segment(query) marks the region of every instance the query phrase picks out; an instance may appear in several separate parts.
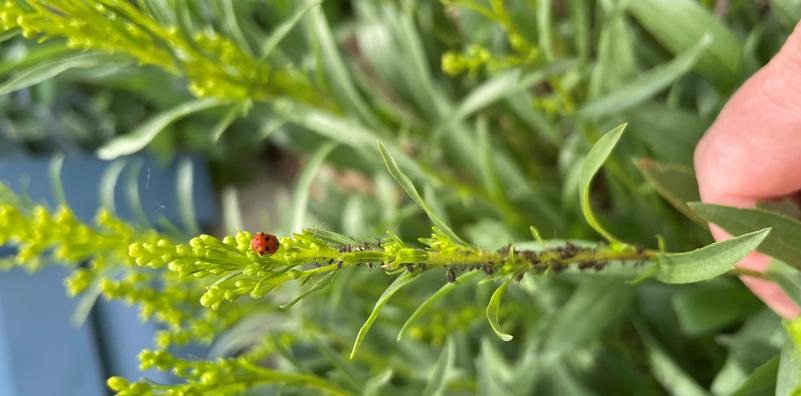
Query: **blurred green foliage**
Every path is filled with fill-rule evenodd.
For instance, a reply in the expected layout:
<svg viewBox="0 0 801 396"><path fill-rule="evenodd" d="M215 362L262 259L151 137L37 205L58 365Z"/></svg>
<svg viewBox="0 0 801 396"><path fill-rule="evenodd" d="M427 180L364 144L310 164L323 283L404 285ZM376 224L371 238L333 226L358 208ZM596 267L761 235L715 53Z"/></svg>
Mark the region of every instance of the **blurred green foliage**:
<svg viewBox="0 0 801 396"><path fill-rule="evenodd" d="M166 161L181 150L203 153L222 192L265 177L279 178L259 161L279 150L306 161L296 188L264 230L284 236L310 225L370 241L390 230L406 241L428 233L431 223L471 245L494 251L508 244L531 246L531 225L547 240L596 240L600 238L584 220L580 198L590 183L582 174L583 159L605 132L626 121L629 127L585 196L610 236L655 250L687 251L711 242L706 229L686 217L695 213L684 202L698 200L691 169L693 147L734 89L773 55L801 16L799 1L581 0L324 1L320 4L285 0L99 1L4 0L1 11L0 79L0 154L88 151L109 159L145 150ZM165 271L141 268L121 257L126 276L142 272L188 287L186 316L203 318L180 339L214 342L209 360L189 360L170 355L168 335L142 356L143 366L171 370L187 382L165 387L113 377L108 385L122 394L204 392L264 394L321 392L379 394L750 394L799 392L801 366L788 334L800 337L797 321L785 329L736 279L726 276L691 285L668 285L648 280L635 286L608 272L571 272L525 277L518 283L468 280L434 300L399 343L394 338L410 314L447 280L442 270L427 270L388 300L353 360L346 359L354 339L391 279L363 268L345 269L337 278L287 311L275 307L315 285L280 287L263 298L224 305L216 312L191 304L210 284L206 278L182 283ZM801 285L797 270L780 267L773 274L790 290ZM497 339L484 316L495 316L492 327L515 337L508 343ZM139 281L110 277L134 290ZM71 288L86 280L75 275Z"/></svg>

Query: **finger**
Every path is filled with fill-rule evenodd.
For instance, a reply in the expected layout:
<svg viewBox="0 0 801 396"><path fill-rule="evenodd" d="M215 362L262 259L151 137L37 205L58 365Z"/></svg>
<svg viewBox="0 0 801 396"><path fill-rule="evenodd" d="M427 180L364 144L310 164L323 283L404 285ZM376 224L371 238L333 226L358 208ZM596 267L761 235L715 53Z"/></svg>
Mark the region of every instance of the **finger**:
<svg viewBox="0 0 801 396"><path fill-rule="evenodd" d="M734 94L696 148L695 165L702 201L750 208L759 200L789 195L801 189L801 99L801 24L799 24L776 56L763 68L754 75ZM741 277L744 283L774 311L786 318L794 318L801 314L801 310L776 284L751 277ZM768 265L770 257L756 253L747 257L739 266L762 272ZM731 236L714 226L710 229L717 240L726 239Z"/></svg>

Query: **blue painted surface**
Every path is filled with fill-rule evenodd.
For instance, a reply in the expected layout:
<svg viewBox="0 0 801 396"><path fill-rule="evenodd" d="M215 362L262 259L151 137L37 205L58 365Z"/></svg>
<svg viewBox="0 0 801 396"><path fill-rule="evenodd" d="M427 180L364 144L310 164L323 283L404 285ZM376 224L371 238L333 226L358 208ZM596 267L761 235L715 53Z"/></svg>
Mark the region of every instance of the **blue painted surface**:
<svg viewBox="0 0 801 396"><path fill-rule="evenodd" d="M0 396L78 395L92 396L105 394L105 376L111 374L137 378L143 375L138 369L137 355L141 349L151 347L155 324L138 321L138 308L115 302L100 302L91 313L90 322L77 329L70 320L78 300L67 298L62 282L69 272L62 267L52 267L30 276L20 269L0 274ZM153 223L160 215L175 224L181 224L176 196L176 179L177 161L165 169L150 159L136 159L129 164L139 161L143 164L137 181L144 211ZM86 157L65 159L61 173L67 202L78 217L87 221L92 219L99 205L99 182L109 162ZM0 181L18 192L23 191L35 202L55 206L48 173L50 158L0 160ZM217 217L213 192L205 167L194 159L193 193L196 219L201 226L211 224ZM119 217L132 220L134 216L125 196L126 175L135 167L130 165L122 173L115 190L115 204ZM167 374L155 372L146 375L158 381L169 381ZM91 323L99 330L96 334Z"/></svg>

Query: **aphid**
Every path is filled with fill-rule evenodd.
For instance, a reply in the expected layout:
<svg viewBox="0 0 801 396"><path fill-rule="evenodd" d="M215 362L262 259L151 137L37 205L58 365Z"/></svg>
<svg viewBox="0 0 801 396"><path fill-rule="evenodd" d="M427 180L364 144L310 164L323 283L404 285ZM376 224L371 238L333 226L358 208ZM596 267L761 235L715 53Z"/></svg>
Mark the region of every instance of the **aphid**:
<svg viewBox="0 0 801 396"><path fill-rule="evenodd" d="M456 275L455 271L451 268L450 267L447 271L446 275L449 283L454 283L456 279Z"/></svg>
<svg viewBox="0 0 801 396"><path fill-rule="evenodd" d="M275 253L278 249L280 245L278 239L275 235L271 234L266 234L262 232L257 232L255 236L251 240L251 250L260 255L266 254L271 255Z"/></svg>

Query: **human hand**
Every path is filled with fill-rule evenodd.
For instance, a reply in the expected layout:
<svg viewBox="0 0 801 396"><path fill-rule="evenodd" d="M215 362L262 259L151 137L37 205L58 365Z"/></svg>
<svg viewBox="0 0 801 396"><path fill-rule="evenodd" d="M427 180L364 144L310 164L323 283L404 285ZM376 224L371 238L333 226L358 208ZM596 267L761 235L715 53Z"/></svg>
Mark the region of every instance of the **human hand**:
<svg viewBox="0 0 801 396"><path fill-rule="evenodd" d="M801 189L801 22L774 58L741 86L728 102L696 148L694 160L701 198L705 202L742 207L753 207L758 201L796 195ZM801 310L775 283L743 275L742 281L775 312L788 319L799 317ZM740 263L739 267L762 272L769 263L770 257L755 252ZM730 238L728 234L716 226L710 226L711 231L716 240Z"/></svg>

